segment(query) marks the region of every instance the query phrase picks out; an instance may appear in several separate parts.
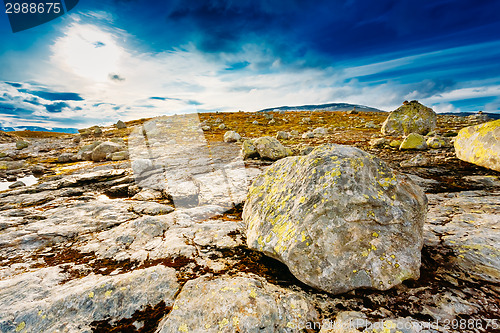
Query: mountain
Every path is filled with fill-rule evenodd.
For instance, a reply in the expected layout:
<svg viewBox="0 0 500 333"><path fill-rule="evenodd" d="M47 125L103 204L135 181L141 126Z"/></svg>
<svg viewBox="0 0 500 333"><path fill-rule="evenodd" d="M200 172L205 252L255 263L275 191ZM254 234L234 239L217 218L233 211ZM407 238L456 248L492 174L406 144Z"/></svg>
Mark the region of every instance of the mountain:
<svg viewBox="0 0 500 333"><path fill-rule="evenodd" d="M19 126L17 127L0 127L0 131L8 132L17 131L37 131L48 132L67 133L73 134L78 132L79 131L75 128L47 128L35 126Z"/></svg>
<svg viewBox="0 0 500 333"><path fill-rule="evenodd" d="M476 112L447 112L445 113L438 113L441 115L451 115L467 117L468 116L475 115L479 114ZM493 120L495 120L500 119L500 113L495 113L483 112L483 115L486 115Z"/></svg>
<svg viewBox="0 0 500 333"><path fill-rule="evenodd" d="M349 111L354 109L354 106L357 111L364 112L387 112L385 111L370 107L361 105L357 105L345 103L331 103L327 104L312 105L292 106L285 106L270 108L257 111L259 112L282 111L313 111L317 110L334 111Z"/></svg>

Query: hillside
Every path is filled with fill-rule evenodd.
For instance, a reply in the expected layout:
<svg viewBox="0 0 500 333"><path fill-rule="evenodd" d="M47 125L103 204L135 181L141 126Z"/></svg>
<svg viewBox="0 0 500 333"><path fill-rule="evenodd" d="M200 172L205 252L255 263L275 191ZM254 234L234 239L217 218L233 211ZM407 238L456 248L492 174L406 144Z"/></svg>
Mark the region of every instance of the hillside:
<svg viewBox="0 0 500 333"><path fill-rule="evenodd" d="M442 320L467 320L481 333L491 332L485 325L500 314L499 271L500 173L457 159L452 141L462 128L481 123L482 119L437 114L437 126L427 140L437 139L442 145L421 150L398 150L402 136L380 134L387 112L291 111L285 112L255 112L207 113L151 118L126 122L126 128L91 127L78 134L24 136L27 146L17 150L14 141L0 143L0 277L3 315L0 319L1 332L170 332L172 327L183 333L200 322L217 332L221 327L228 332L244 331L242 327L271 327L273 332L296 332L291 327L313 322L333 321L339 325L361 318L364 326L374 331L382 321L399 325L434 325L436 332L464 332L460 329L446 328ZM299 275L303 273L317 274L321 267L298 258L323 247L329 248L324 257L355 268L333 270L315 284ZM269 236L260 236L249 229L263 217L270 217ZM333 241L309 242L332 232L332 221L338 223L339 237ZM329 290L320 284L335 274L343 281ZM306 223L317 229L298 233L291 223L299 227ZM413 249L412 276L407 269L409 249ZM280 252L296 249L295 255L282 259Z"/></svg>

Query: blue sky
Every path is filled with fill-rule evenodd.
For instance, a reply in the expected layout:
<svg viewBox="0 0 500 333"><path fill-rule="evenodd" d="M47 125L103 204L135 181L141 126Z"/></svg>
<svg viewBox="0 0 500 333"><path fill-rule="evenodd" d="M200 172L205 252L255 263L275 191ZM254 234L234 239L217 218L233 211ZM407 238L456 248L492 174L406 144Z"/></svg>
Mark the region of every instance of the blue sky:
<svg viewBox="0 0 500 333"><path fill-rule="evenodd" d="M283 1L245 0L195 1L82 0L72 11L46 24L13 34L5 13L0 16L0 126L36 125L50 127L80 127L165 114L200 111L252 111L275 106L343 102L366 105L390 111L398 107L405 100L416 99L440 112L479 111L500 112L500 2L476 0L394 1L390 0L368 1L352 0L336 1Z"/></svg>

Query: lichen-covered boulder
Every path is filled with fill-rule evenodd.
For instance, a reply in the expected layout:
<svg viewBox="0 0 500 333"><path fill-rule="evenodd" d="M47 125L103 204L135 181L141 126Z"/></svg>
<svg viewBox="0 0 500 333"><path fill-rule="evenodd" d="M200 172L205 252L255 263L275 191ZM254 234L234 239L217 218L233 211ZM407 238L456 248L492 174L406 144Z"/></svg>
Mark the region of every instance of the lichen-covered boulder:
<svg viewBox="0 0 500 333"><path fill-rule="evenodd" d="M455 140L454 144L457 157L462 160L468 162L488 168L493 170L500 171L500 120L497 120L479 125L463 128L458 134Z"/></svg>
<svg viewBox="0 0 500 333"><path fill-rule="evenodd" d="M264 174L258 177L251 186L243 212L248 246L283 262L298 279L311 286L333 293L341 293L358 288L370 288L385 290L409 278L418 278L421 256L423 226L427 207L427 198L421 189L406 177L397 175L382 161L374 156L353 147L338 145L322 145L305 156L287 158L274 163Z"/></svg>
<svg viewBox="0 0 500 333"><path fill-rule="evenodd" d="M265 136L255 139L253 142L256 149L260 157L264 159L277 160L286 157L288 154L286 148L274 137Z"/></svg>
<svg viewBox="0 0 500 333"><path fill-rule="evenodd" d="M245 140L242 145L241 153L243 158L243 159L254 158L252 157L257 157L259 156L257 151L253 143L253 140Z"/></svg>
<svg viewBox="0 0 500 333"><path fill-rule="evenodd" d="M419 134L415 133L412 133L405 137L400 146L399 149L404 150L410 149L423 150L427 149L427 145L426 142L425 137Z"/></svg>
<svg viewBox="0 0 500 333"><path fill-rule="evenodd" d="M258 156L263 159L273 160L277 160L285 157L291 154L291 150L288 149L284 146L274 137L265 136L256 139L243 141L242 150L242 155L244 159Z"/></svg>
<svg viewBox="0 0 500 333"><path fill-rule="evenodd" d="M267 282L261 278L250 276L240 276L236 277L220 277L215 279L207 277L203 277L189 281L185 284L175 302L172 310L158 326L157 333L198 332L249 332L270 332L299 332L301 328L305 328L308 322L318 322L318 314L312 305L299 293L278 287Z"/></svg>
<svg viewBox="0 0 500 333"><path fill-rule="evenodd" d="M384 135L407 135L411 133L417 133L425 135L436 128L436 123L437 117L435 112L431 109L415 101L412 102L406 103L397 109L391 112L388 117L384 122L381 130Z"/></svg>

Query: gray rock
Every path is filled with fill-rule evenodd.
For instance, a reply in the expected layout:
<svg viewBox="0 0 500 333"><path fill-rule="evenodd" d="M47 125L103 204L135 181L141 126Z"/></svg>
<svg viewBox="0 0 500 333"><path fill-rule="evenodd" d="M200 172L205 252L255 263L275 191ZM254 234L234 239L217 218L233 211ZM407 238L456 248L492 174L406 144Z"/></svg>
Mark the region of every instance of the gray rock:
<svg viewBox="0 0 500 333"><path fill-rule="evenodd" d="M17 181L12 184L8 186L10 187L8 188L12 189L26 186L27 185L23 182L21 181Z"/></svg>
<svg viewBox="0 0 500 333"><path fill-rule="evenodd" d="M324 136L328 134L328 130L326 128L322 127L317 127L319 128L315 128L312 133L313 133L315 137L320 137Z"/></svg>
<svg viewBox="0 0 500 333"><path fill-rule="evenodd" d="M251 123L254 125L259 125L259 122L256 120L255 120Z"/></svg>
<svg viewBox="0 0 500 333"><path fill-rule="evenodd" d="M226 125L222 123L222 125L221 123L218 127L218 129L223 130L226 128Z"/></svg>
<svg viewBox="0 0 500 333"><path fill-rule="evenodd" d="M127 151L119 151L111 154L111 160L114 161L127 160L129 157L129 155Z"/></svg>
<svg viewBox="0 0 500 333"><path fill-rule="evenodd" d="M241 137L237 132L233 131L227 131L224 135L224 141L227 142L235 142L241 139Z"/></svg>
<svg viewBox="0 0 500 333"><path fill-rule="evenodd" d="M111 319L116 320L131 318L136 311L144 310L147 305L153 307L163 301L167 306L171 306L175 296L180 288L174 269L166 267L160 265L115 276L108 276L92 275L66 283L58 285L57 282L62 282L64 275L58 272L59 268L45 269L45 272L29 272L1 282L0 299L5 307L0 320L0 328L2 332L42 332L46 331L55 332L92 332L90 324L95 321L99 321Z"/></svg>
<svg viewBox="0 0 500 333"><path fill-rule="evenodd" d="M244 160L245 159L251 158L255 157L258 157L259 155L253 142L253 140L245 140L242 145L241 154Z"/></svg>
<svg viewBox="0 0 500 333"><path fill-rule="evenodd" d="M292 135L288 132L284 131L278 131L276 135L276 139L282 140L286 140L290 138L291 136Z"/></svg>
<svg viewBox="0 0 500 333"><path fill-rule="evenodd" d="M286 158L275 163L252 183L242 216L247 226L247 242L249 247L262 252L285 263L297 278L308 285L333 293L341 293L358 288L388 289L407 279L419 277L420 253L423 243L422 230L426 212L427 200L422 190L407 178L397 175L379 159L356 148L337 145L325 145L317 148L307 156Z"/></svg>
<svg viewBox="0 0 500 333"><path fill-rule="evenodd" d="M303 139L314 138L315 136L313 132L305 132L307 133L303 133L302 136Z"/></svg>
<svg viewBox="0 0 500 333"><path fill-rule="evenodd" d="M16 149L21 150L27 148L29 145L30 144L26 141L22 140L18 140L17 142L16 140Z"/></svg>
<svg viewBox="0 0 500 333"><path fill-rule="evenodd" d="M424 106L416 101L412 101L405 104L390 113L388 117L384 122L381 130L384 135L407 135L411 133L416 133L424 135L436 128L437 115L432 109Z"/></svg>
<svg viewBox="0 0 500 333"><path fill-rule="evenodd" d="M235 277L221 277L213 279L203 277L189 281L185 284L175 302L173 309L159 324L157 333L192 332L256 332L288 332L286 333L297 332L304 328L307 322L318 321L318 314L312 305L299 293L275 286L258 277L250 276L239 276Z"/></svg>
<svg viewBox="0 0 500 333"><path fill-rule="evenodd" d="M366 123L364 127L367 128L371 129L376 128L377 128L377 124L376 126L373 121L370 121Z"/></svg>
<svg viewBox="0 0 500 333"><path fill-rule="evenodd" d="M270 125L272 125L276 123L277 122L273 119L272 119L267 123Z"/></svg>
<svg viewBox="0 0 500 333"><path fill-rule="evenodd" d="M59 155L58 160L59 163L67 163L73 161L74 155L73 153L61 153L63 154Z"/></svg>
<svg viewBox="0 0 500 333"><path fill-rule="evenodd" d="M257 152L262 159L278 160L289 155L286 149L276 138L266 136L262 137L253 140L253 144Z"/></svg>
<svg viewBox="0 0 500 333"><path fill-rule="evenodd" d="M202 126L202 130L204 131L208 131L212 128L210 126L206 125L204 126Z"/></svg>
<svg viewBox="0 0 500 333"><path fill-rule="evenodd" d="M459 133L455 140L454 144L457 157L462 160L468 162L488 168L493 170L500 171L500 119L479 125L463 128Z"/></svg>
<svg viewBox="0 0 500 333"><path fill-rule="evenodd" d="M104 142L99 145L93 149L92 154L92 160L95 161L102 161L108 159L108 155L109 156L113 153L120 151L124 149L124 146L116 143L110 142Z"/></svg>
<svg viewBox="0 0 500 333"><path fill-rule="evenodd" d="M154 202L149 202L145 201L147 202L141 202L132 204L131 209L134 212L144 215L162 215L170 213L175 210L174 209L174 208L168 205L158 203Z"/></svg>
<svg viewBox="0 0 500 333"><path fill-rule="evenodd" d="M299 134L300 133L296 130L293 130L289 133L293 136L298 136Z"/></svg>
<svg viewBox="0 0 500 333"><path fill-rule="evenodd" d="M498 190L493 192L479 191L461 192L449 194L430 194L430 206L426 226L425 244L433 247L438 256L446 257L446 263L452 267L452 274L456 275L465 280L478 280L500 284L500 231L497 227L500 223L500 194Z"/></svg>
<svg viewBox="0 0 500 333"><path fill-rule="evenodd" d="M96 141L92 143L82 146L76 155L77 159L82 160L91 160L92 155L92 151L103 142L99 141Z"/></svg>
<svg viewBox="0 0 500 333"><path fill-rule="evenodd" d="M116 124L115 127L116 125L117 129L123 129L127 127L127 126L123 121L119 120Z"/></svg>
<svg viewBox="0 0 500 333"><path fill-rule="evenodd" d="M429 166L432 164L432 160L428 157L421 154L417 154L417 155L413 157L409 160L401 162L400 165L402 167L422 167Z"/></svg>
<svg viewBox="0 0 500 333"><path fill-rule="evenodd" d="M371 147L382 148L386 146L387 144L388 146L390 142L388 139L382 138L375 138L370 140L369 144Z"/></svg>

